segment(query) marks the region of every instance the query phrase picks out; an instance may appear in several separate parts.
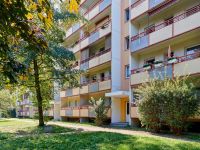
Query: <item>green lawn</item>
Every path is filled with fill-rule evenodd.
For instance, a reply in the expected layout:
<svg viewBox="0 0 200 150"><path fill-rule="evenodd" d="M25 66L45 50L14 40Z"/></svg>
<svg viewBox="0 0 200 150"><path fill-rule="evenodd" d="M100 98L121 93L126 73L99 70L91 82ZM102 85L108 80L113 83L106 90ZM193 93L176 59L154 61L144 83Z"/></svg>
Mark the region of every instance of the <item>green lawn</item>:
<svg viewBox="0 0 200 150"><path fill-rule="evenodd" d="M188 150L192 149L196 150L200 149L200 142L184 142L184 141L165 138L153 137L131 136L114 133L98 132L84 132L76 131L72 129L65 128L57 126L48 126L48 128L37 128L37 121L19 120L0 120L0 149L4 150L25 149L46 149L77 150L81 149L93 150L132 150L136 149L141 150L155 150L159 149L168 150Z"/></svg>

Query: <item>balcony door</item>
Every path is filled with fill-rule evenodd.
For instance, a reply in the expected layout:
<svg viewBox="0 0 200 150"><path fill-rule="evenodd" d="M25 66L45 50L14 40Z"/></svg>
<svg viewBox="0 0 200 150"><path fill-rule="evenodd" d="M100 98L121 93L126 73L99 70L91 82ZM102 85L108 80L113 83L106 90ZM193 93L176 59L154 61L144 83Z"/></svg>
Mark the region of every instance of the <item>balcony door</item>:
<svg viewBox="0 0 200 150"><path fill-rule="evenodd" d="M128 100L126 103L126 122L129 122L130 114L130 108Z"/></svg>

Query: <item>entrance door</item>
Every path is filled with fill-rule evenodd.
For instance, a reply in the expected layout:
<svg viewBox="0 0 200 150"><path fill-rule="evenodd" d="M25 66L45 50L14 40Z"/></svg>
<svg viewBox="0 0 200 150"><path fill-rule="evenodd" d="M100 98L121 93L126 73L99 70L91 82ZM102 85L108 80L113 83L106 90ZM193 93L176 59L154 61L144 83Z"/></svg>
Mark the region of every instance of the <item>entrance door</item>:
<svg viewBox="0 0 200 150"><path fill-rule="evenodd" d="M129 122L130 114L130 108L128 100L126 103L126 122Z"/></svg>

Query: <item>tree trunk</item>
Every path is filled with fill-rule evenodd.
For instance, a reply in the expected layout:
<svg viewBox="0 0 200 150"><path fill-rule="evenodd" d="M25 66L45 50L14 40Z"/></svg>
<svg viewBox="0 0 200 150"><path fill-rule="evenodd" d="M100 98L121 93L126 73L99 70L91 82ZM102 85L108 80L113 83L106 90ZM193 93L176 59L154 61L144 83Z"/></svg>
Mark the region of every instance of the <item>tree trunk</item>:
<svg viewBox="0 0 200 150"><path fill-rule="evenodd" d="M34 70L35 86L36 94L38 103L38 107L39 121L39 126L44 126L43 110L42 101L43 101L42 99L40 86L39 75L39 71L37 61L35 58L33 62L34 64Z"/></svg>

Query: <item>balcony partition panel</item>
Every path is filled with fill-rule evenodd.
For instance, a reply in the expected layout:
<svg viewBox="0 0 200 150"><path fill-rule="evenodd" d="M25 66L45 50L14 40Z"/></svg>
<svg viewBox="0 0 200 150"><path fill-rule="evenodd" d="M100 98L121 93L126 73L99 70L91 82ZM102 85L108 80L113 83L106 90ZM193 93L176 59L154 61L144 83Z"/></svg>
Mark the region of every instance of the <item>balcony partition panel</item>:
<svg viewBox="0 0 200 150"><path fill-rule="evenodd" d="M77 23L73 25L72 28L72 32L73 32L77 31L80 27L80 23Z"/></svg>
<svg viewBox="0 0 200 150"><path fill-rule="evenodd" d="M99 56L99 64L102 64L111 60L111 51L108 52Z"/></svg>
<svg viewBox="0 0 200 150"><path fill-rule="evenodd" d="M91 68L99 65L99 57L96 57L92 58L89 62L89 68Z"/></svg>
<svg viewBox="0 0 200 150"><path fill-rule="evenodd" d="M102 11L111 4L111 0L104 0L100 3L99 8L100 13Z"/></svg>
<svg viewBox="0 0 200 150"><path fill-rule="evenodd" d="M177 22L174 23L174 36L178 35L193 29L200 27L200 23L199 19L196 18L200 18L200 4L199 7L195 7L193 11L194 11L192 15L192 11L190 14L188 13L183 14L176 18L174 21L177 21ZM179 21L177 20L180 20L181 21ZM183 17L184 19L182 19ZM181 20L179 19L181 19L183 20Z"/></svg>
<svg viewBox="0 0 200 150"><path fill-rule="evenodd" d="M153 69L149 71L149 75L150 79L158 79L162 80L166 78L172 78L173 76L173 68L172 64L170 64L168 65L156 68Z"/></svg>
<svg viewBox="0 0 200 150"><path fill-rule="evenodd" d="M68 116L72 116L73 112L72 109L66 109L65 111L65 115Z"/></svg>
<svg viewBox="0 0 200 150"><path fill-rule="evenodd" d="M94 42L99 39L99 32L97 31L93 33L92 33L89 38L89 44L93 43Z"/></svg>
<svg viewBox="0 0 200 150"><path fill-rule="evenodd" d="M160 4L166 0L150 0L149 3L149 7L150 9Z"/></svg>
<svg viewBox="0 0 200 150"><path fill-rule="evenodd" d="M81 70L85 70L89 69L89 61L85 61L87 62L81 63L80 68Z"/></svg>
<svg viewBox="0 0 200 150"><path fill-rule="evenodd" d="M155 28L156 31L149 34L149 45L151 45L155 43L157 43L161 41L163 41L172 37L173 35L173 27L172 23L171 25L166 25L166 23L162 23L164 24L161 24Z"/></svg>
<svg viewBox="0 0 200 150"><path fill-rule="evenodd" d="M95 92L99 91L99 83L97 82L93 82L95 83L90 83L89 86L89 92Z"/></svg>
<svg viewBox="0 0 200 150"><path fill-rule="evenodd" d="M149 0L140 0L136 1L133 5L132 3L131 10L131 19L135 19L136 18L145 12L148 11L149 7Z"/></svg>
<svg viewBox="0 0 200 150"><path fill-rule="evenodd" d="M83 85L80 89L80 94L84 94L88 93L88 85Z"/></svg>
<svg viewBox="0 0 200 150"><path fill-rule="evenodd" d="M67 89L66 92L66 96L72 96L73 92L72 94L72 89Z"/></svg>
<svg viewBox="0 0 200 150"><path fill-rule="evenodd" d="M131 48L132 52L134 52L140 49L147 47L149 43L149 39L148 35L145 35L145 36L138 38L138 39L131 42Z"/></svg>

